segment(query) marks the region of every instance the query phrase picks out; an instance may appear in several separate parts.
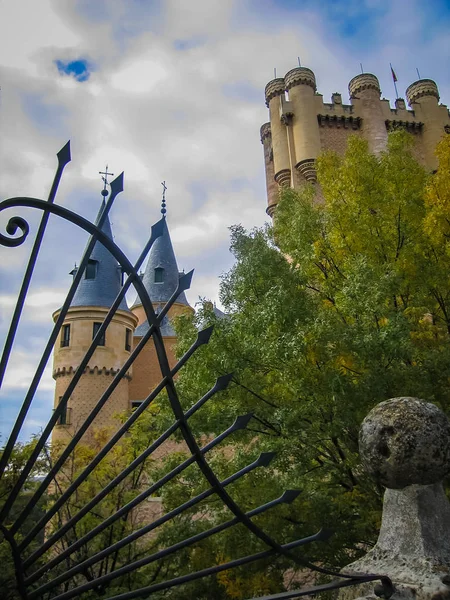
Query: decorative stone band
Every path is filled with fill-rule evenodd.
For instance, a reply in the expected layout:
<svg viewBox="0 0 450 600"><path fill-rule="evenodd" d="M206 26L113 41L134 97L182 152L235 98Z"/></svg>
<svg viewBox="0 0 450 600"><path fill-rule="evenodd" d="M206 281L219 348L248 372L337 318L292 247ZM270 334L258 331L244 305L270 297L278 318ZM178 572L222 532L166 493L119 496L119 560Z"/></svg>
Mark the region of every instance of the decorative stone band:
<svg viewBox="0 0 450 600"><path fill-rule="evenodd" d="M287 73L284 78L286 90L288 90L295 86L300 85L307 85L313 88L314 92L316 91L316 82L314 73L310 69L303 67L296 67Z"/></svg>
<svg viewBox="0 0 450 600"><path fill-rule="evenodd" d="M315 165L315 159L306 159L301 161L297 163L296 168L307 181L314 183L317 181L317 175Z"/></svg>
<svg viewBox="0 0 450 600"><path fill-rule="evenodd" d="M271 128L270 123L264 123L260 129L260 134L261 142L263 145L265 140L271 138Z"/></svg>
<svg viewBox="0 0 450 600"><path fill-rule="evenodd" d="M108 375L114 377L118 373L119 369L110 368L94 366L92 367L87 366L82 374L101 375ZM54 370L52 375L54 379L56 379L61 376L68 375L73 375L76 369L72 366L59 368ZM123 377L129 380L132 379L131 375L128 371Z"/></svg>
<svg viewBox="0 0 450 600"><path fill-rule="evenodd" d="M277 78L272 80L266 85L265 90L265 99L267 108L271 99L277 96L281 95L285 93L285 82L284 78Z"/></svg>
<svg viewBox="0 0 450 600"><path fill-rule="evenodd" d="M426 96L435 96L439 102L440 97L437 85L433 80L429 79L422 79L413 83L407 88L406 93L407 101L410 106L420 98Z"/></svg>
<svg viewBox="0 0 450 600"><path fill-rule="evenodd" d="M361 127L362 119L359 117L331 115L323 115L319 114L317 117L319 125L323 127L327 126L331 127L350 129L349 128L356 130Z"/></svg>
<svg viewBox="0 0 450 600"><path fill-rule="evenodd" d="M403 129L411 133L417 134L421 132L423 126L423 122L413 122L398 120L386 120L385 123L387 131L393 131L399 129Z"/></svg>
<svg viewBox="0 0 450 600"><path fill-rule="evenodd" d="M277 203L276 203L269 205L266 210L267 215L271 218L273 219L277 205Z"/></svg>
<svg viewBox="0 0 450 600"><path fill-rule="evenodd" d="M381 90L379 82L376 76L372 74L368 73L364 73L356 76L351 80L348 87L349 91L350 97L353 98L357 97L357 94L364 90L369 89L375 89L381 95Z"/></svg>
<svg viewBox="0 0 450 600"><path fill-rule="evenodd" d="M284 169L275 174L274 178L276 182L277 182L279 186L289 187L291 183L291 170L289 169Z"/></svg>

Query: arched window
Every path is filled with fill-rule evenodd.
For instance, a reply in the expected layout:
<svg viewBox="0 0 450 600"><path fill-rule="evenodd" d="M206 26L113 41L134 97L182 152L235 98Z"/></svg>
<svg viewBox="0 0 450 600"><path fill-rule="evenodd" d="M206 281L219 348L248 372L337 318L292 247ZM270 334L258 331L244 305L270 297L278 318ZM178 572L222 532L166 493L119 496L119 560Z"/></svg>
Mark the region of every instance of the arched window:
<svg viewBox="0 0 450 600"><path fill-rule="evenodd" d="M160 267L156 267L154 271L154 282L157 283L162 283L164 280L164 269Z"/></svg>
<svg viewBox="0 0 450 600"><path fill-rule="evenodd" d="M89 259L87 264L86 266L85 275L85 279L95 279L97 270L97 261L92 259Z"/></svg>

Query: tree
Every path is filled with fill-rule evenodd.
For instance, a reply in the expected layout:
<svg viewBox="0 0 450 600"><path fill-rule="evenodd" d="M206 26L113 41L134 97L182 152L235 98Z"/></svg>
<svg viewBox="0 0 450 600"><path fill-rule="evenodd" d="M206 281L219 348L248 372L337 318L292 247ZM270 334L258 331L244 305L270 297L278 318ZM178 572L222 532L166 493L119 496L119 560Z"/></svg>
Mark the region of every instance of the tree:
<svg viewBox="0 0 450 600"><path fill-rule="evenodd" d="M194 357L179 379L181 394L189 404L212 383L212 374L234 372L233 385L224 397L214 398L196 419L196 429L208 435L219 433L234 415L251 411L255 414L248 431L234 446L225 466L238 468L255 449L278 451L273 470L260 476L259 486L243 482L233 491L244 508L263 502L285 488L298 487L304 492L292 507L262 518L265 527L279 538L306 535L324 525L337 531L328 543L304 550L309 558L341 568L375 541L380 522L381 492L365 475L358 456L358 432L361 421L376 403L400 395L417 396L435 403L447 412L450 408L450 283L448 279L450 236L449 203L450 139L443 140L438 149L440 169L429 176L414 158L414 139L401 131L390 135L387 150L378 157L369 153L365 140L351 137L344 157L328 152L318 159L317 171L324 202L317 202L311 186L298 192L284 189L273 226L246 232L240 225L231 229L231 248L237 263L222 279L221 298L229 317L218 320L206 304L196 317L178 320L179 349L182 353L191 341L199 322L217 324L214 337L201 356ZM219 557L224 548L209 549ZM230 556L235 550L230 532Z"/></svg>

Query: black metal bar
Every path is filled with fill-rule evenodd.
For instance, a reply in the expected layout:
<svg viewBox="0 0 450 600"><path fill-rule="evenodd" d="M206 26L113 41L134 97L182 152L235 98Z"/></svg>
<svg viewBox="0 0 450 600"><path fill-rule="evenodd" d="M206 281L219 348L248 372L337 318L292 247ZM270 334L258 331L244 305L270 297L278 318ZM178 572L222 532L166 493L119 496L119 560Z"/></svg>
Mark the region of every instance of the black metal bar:
<svg viewBox="0 0 450 600"><path fill-rule="evenodd" d="M191 407L186 415L189 417L202 407L209 398L217 392L225 389L228 385L232 378L232 373L218 378L214 386L195 405ZM51 515L52 517L55 513L54 509L56 502L25 539L24 539L19 547L22 551L31 540L31 534L36 535L37 531L41 531L42 529L48 521L47 516L52 510ZM137 418L147 407L154 398L156 397L166 384L166 380L164 379L136 410L132 416ZM165 437L169 430L167 430L153 445L159 445L168 438ZM34 558L35 552L25 560L25 566L28 566ZM57 501L58 505L56 511L71 494L64 496L64 501L61 502L62 497ZM72 485L75 485L80 477L86 478L89 473L85 474L86 469ZM97 463L92 466L93 462L97 460L98 454L96 458L89 464L87 468L92 467L91 471L94 469ZM174 431L179 425L178 421L172 425ZM205 340L205 336L202 336L201 331L197 339ZM106 446L101 451L106 455L109 450L105 450ZM177 365L174 369L174 371L178 370ZM168 437L172 432L171 428L169 428L171 433L166 436ZM188 352L190 351L195 344L193 344ZM63 494L65 494L70 490L69 489ZM73 493L74 489L70 491Z"/></svg>
<svg viewBox="0 0 450 600"><path fill-rule="evenodd" d="M50 211L71 221L83 228L100 241L134 278L134 284L143 303L149 321L155 329L166 313L163 310L157 318L147 293L140 279L124 254L100 229L78 215L56 205L52 205ZM40 438L32 457L35 461L38 455L37 448L41 450L81 375L83 370L80 364L68 387ZM165 309L168 310L182 291L188 289L192 278L193 270L180 278L177 289L167 303ZM20 198L6 201L2 204L14 205L19 200L23 206L42 207L43 201L30 198ZM113 188L119 177L111 183L112 192L109 201L101 215L99 223L99 228L106 217L106 213L114 198L120 190ZM87 363L87 354L94 351L102 332L101 330L92 343L83 360ZM55 326L60 322L60 327L64 319L61 314L68 309L69 294ZM82 272L87 261L86 251L76 276L81 276ZM137 418L141 411L137 410L132 417ZM17 486L16 495L23 484ZM163 220L156 224L161 228ZM135 421L127 421L129 427ZM106 328L105 321L102 325L104 332ZM21 549L25 546L22 542ZM205 335L205 339L209 336ZM23 471L21 477L23 478Z"/></svg>
<svg viewBox="0 0 450 600"><path fill-rule="evenodd" d="M46 584L45 585L46 590L51 589L92 565L101 560L110 554L119 550L123 547L136 540L155 529L176 516L195 506L215 493L215 490L210 488L164 515L152 523L145 526L127 536L85 560ZM230 484L256 468L262 466L267 466L274 457L274 453L263 453L257 460L226 479L221 483L224 487Z"/></svg>
<svg viewBox="0 0 450 600"><path fill-rule="evenodd" d="M101 451L101 457L99 453L80 475L63 494L52 506L22 541L19 547L21 552L43 528L70 496L86 478L113 446L117 440L113 441L117 435L117 433ZM126 422L118 433L126 427L126 431L157 396L167 383L164 378L151 394L147 397ZM188 357L200 346L208 342L212 332L212 328L207 328L199 333L196 341L177 364L172 371L174 376L183 365L184 365ZM232 374L219 377L211 390L190 409L190 416L204 404L213 394L226 388L232 378ZM157 440L159 446L180 425L177 423L173 426L173 431L167 432ZM29 565L34 558L35 552L25 560L25 566ZM149 336L149 332L145 335L138 346L145 344ZM61 538L60 529L55 535ZM64 533L66 530L66 524L64 527ZM76 518L79 513L73 517Z"/></svg>
<svg viewBox="0 0 450 600"><path fill-rule="evenodd" d="M223 531L239 523L239 518L235 518L218 525L208 530L195 535L144 558L129 564L99 578L89 584L91 589L108 582L121 576L166 557L178 551ZM300 492L297 490L288 490L279 497L246 513L249 519L259 515L272 508L282 503L289 503L293 502ZM44 585L30 593L30 600L37 597L49 588ZM82 591L87 591L86 588Z"/></svg>
<svg viewBox="0 0 450 600"><path fill-rule="evenodd" d="M9 544L11 549L11 553L13 560L16 579L18 591L22 597L23 600L27 600L28 598L26 585L24 580L24 576L23 567L19 551L17 545L16 541L11 533L8 528L1 524L0 525L0 531L5 539Z"/></svg>
<svg viewBox="0 0 450 600"><path fill-rule="evenodd" d="M288 600L307 595L315 595L324 592L331 591L359 584L364 582L368 582L380 580L383 584L384 577L376 575L368 575L364 577L364 581L354 578L346 580L336 581L316 586L312 588L304 588L300 590L292 590L268 596L254 598L253 600ZM392 586L388 586L389 591Z"/></svg>
<svg viewBox="0 0 450 600"><path fill-rule="evenodd" d="M120 594L109 598L109 600L130 600L134 598L146 596L154 592L171 588L198 579L253 562L276 555L276 549L272 548L264 551L211 567L189 574L143 588ZM287 552L301 546L320 540L320 531L316 534L281 546L282 550ZM85 591L85 588L88 584L83 585L56 596L53 600L68 600L76 596Z"/></svg>
<svg viewBox="0 0 450 600"><path fill-rule="evenodd" d="M26 581L31 584L43 573L56 565L120 518L126 515L135 507L188 467L195 460L191 457L176 467L162 478L153 484L94 528L39 570L32 574ZM131 472L130 465L77 513L71 518L40 547L23 562L25 569L41 556L50 548L86 514L99 502L126 476ZM233 432L245 427L252 416L247 415L237 419L233 425L203 448L202 452L207 452ZM177 428L180 424L174 423L167 431L154 442L144 454L148 456L156 450Z"/></svg>
<svg viewBox="0 0 450 600"><path fill-rule="evenodd" d="M0 388L2 383L16 333L38 255L49 217L49 213L45 211L42 216L36 237L25 273L20 291L7 336L0 364ZM23 403L0 460L0 480L8 462L29 408L31 402L31 398L28 403ZM53 204L63 171L65 167L71 160L70 149L70 140L57 154L58 164L51 189L48 197L47 204ZM22 241L24 241L28 232L28 224L24 220L19 218L19 226L21 221L25 224L27 229Z"/></svg>
<svg viewBox="0 0 450 600"><path fill-rule="evenodd" d="M46 346L24 401L23 406L28 408L33 398L68 310L90 255L100 234L100 230L116 197L123 189L123 173L111 183L111 194L98 222L98 226L94 226L77 215L75 220L87 222L93 228L93 232L88 242L82 259L67 296ZM59 403L48 423L37 442L14 487L4 504L0 512L0 522L2 522L9 512L19 492L24 484L47 440L55 424L67 402L67 398ZM54 204L49 205L43 201L29 198L21 199L28 202L30 206L41 204L44 211L67 214L71 212L64 208ZM2 202L2 207L16 206L17 198ZM109 240L106 236L102 236Z"/></svg>
<svg viewBox="0 0 450 600"><path fill-rule="evenodd" d="M12 528L14 532L18 530L34 507L37 501L43 494L54 477L77 444L120 382L153 333L155 327L152 326L115 376L113 380L83 423L75 433L73 437L37 489L30 500L17 518ZM60 401L60 405L70 397L83 373L86 366L113 317L131 283L135 278L137 271L145 259L147 253L155 241L162 233L162 219L152 229L152 233L144 251L139 258L131 274L120 291L95 337L64 394ZM23 540L21 548L26 545ZM159 322L164 318L159 317Z"/></svg>
<svg viewBox="0 0 450 600"><path fill-rule="evenodd" d="M72 438L49 472L44 479L24 510L21 516L25 513L25 518L34 507L72 451L75 447L107 400L153 333L154 327L152 326L143 337L133 352L116 375L113 381L101 397L94 408ZM213 329L213 325L199 332L196 340L172 370L173 377L200 346L208 343ZM43 517L30 531L21 542L20 547L22 551L42 529L58 510L69 496L65 496L63 501L58 500L58 505L54 504ZM102 498L106 495L105 490L109 491L151 454L148 449L138 457L127 470L118 475L101 493ZM154 400L163 388L165 384L164 379L144 401L150 403ZM180 423L176 423L167 435L166 440L178 427ZM102 499L100 497L93 505L95 498L89 504L90 509ZM20 527L20 524L16 528Z"/></svg>
<svg viewBox="0 0 450 600"><path fill-rule="evenodd" d="M158 395L168 382L164 378L160 383L133 413L77 478L64 492L61 496L49 509L46 513L35 525L22 541L19 547L22 552L44 527L95 468L117 442ZM196 341L172 370L174 376L185 363L185 357L190 356L199 347L210 340L211 331L206 330L199 333ZM224 387L219 378L213 388L198 402L200 408L212 395ZM44 545L48 546L51 539L59 539L69 528L69 520L62 528L46 541ZM172 426L174 430L164 434L152 445L153 451L178 428L179 424ZM141 350L151 335L151 327L134 350ZM34 562L36 552L42 553L42 547L25 560L25 567ZM113 384L120 381L118 373L99 401L107 394ZM77 521L86 513L80 514L80 512L85 511L85 507L72 518ZM47 475L46 479L53 478L56 470L52 468L51 475ZM128 369L126 362L121 370L125 373ZM114 481L114 488L123 478L117 481L121 474ZM230 381L231 377L225 376L226 384ZM89 504L91 509L101 498L94 504ZM65 452L65 459L69 455ZM82 427L86 425L85 421Z"/></svg>

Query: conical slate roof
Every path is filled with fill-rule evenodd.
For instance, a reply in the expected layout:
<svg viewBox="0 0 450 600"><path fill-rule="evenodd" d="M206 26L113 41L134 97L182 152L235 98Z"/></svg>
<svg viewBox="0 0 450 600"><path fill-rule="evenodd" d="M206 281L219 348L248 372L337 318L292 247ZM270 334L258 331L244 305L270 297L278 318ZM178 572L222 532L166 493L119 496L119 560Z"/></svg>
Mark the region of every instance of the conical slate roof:
<svg viewBox="0 0 450 600"><path fill-rule="evenodd" d="M86 278L87 272L85 271L77 289L71 304L72 307L79 306L99 306L109 308L113 303L121 288L121 273L119 265L116 260L112 255L101 243L97 241L90 256L90 261L96 261L95 268L95 276L92 278ZM112 240L112 231L108 215L102 225L102 231ZM129 311L124 297L119 306L120 310ZM97 218L97 223L105 206L105 202L103 199ZM75 275L76 271L71 272Z"/></svg>
<svg viewBox="0 0 450 600"><path fill-rule="evenodd" d="M161 236L156 239L150 251L149 258L143 278L143 284L153 303L166 303L177 288L180 274L172 245L166 221L164 218L163 232ZM176 302L190 306L183 291L178 297ZM134 306L141 304L139 297L135 301Z"/></svg>

